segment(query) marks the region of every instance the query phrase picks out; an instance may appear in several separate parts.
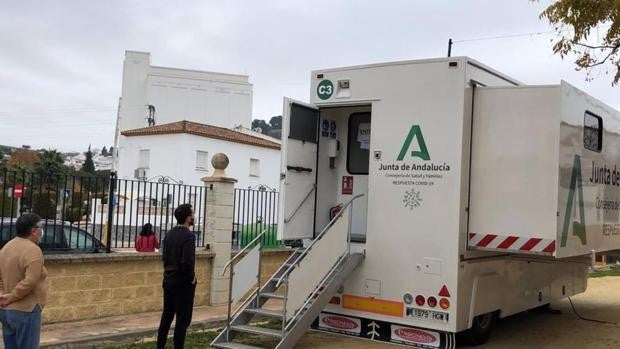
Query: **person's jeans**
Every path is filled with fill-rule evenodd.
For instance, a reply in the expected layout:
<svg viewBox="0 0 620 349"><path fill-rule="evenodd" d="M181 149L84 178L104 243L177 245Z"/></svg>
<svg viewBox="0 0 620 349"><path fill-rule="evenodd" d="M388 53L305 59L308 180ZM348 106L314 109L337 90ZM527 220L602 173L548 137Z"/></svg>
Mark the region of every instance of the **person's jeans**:
<svg viewBox="0 0 620 349"><path fill-rule="evenodd" d="M41 327L41 308L38 304L32 312L25 312L16 310L4 309L0 309L0 321L2 325L4 349L35 349L39 348L39 344Z"/></svg>
<svg viewBox="0 0 620 349"><path fill-rule="evenodd" d="M187 329L191 323L196 284L182 283L163 283L163 309L160 324L158 331L157 346L158 349L163 349L165 346L170 327L176 314L176 321L173 339L175 349L183 349L184 345Z"/></svg>

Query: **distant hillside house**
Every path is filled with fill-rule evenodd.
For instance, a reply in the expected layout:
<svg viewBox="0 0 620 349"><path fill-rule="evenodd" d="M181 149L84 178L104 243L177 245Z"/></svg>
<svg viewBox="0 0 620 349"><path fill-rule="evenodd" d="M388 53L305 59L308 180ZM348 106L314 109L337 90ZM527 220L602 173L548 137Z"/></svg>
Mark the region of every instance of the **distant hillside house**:
<svg viewBox="0 0 620 349"><path fill-rule="evenodd" d="M113 168L121 179L154 180L164 177L186 184L202 185L201 178L212 174L211 157L220 151L229 157L230 164L226 174L238 180L237 187L245 188L266 185L271 188L278 188L280 152L279 140L238 131L239 127L245 129L251 127L253 88L247 75L241 75L151 66L149 53L126 51L123 68L122 93L119 104L115 138Z"/></svg>

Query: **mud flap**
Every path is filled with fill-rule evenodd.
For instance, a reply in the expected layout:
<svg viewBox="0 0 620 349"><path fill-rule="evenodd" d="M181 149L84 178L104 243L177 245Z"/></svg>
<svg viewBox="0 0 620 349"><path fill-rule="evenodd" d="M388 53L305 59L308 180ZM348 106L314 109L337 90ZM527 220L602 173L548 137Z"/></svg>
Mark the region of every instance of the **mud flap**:
<svg viewBox="0 0 620 349"><path fill-rule="evenodd" d="M319 316L313 323L311 327L316 330L378 341L391 342L416 348L431 349L452 349L456 348L455 337L454 333L430 330L359 317L349 316L326 312L322 312Z"/></svg>

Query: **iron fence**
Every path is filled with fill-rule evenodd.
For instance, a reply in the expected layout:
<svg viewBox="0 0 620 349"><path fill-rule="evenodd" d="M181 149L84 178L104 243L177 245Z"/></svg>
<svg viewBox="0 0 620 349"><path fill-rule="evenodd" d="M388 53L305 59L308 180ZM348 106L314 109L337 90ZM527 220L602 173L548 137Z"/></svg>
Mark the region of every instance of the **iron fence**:
<svg viewBox="0 0 620 349"><path fill-rule="evenodd" d="M164 177L157 181L148 181L129 180L112 178L109 202L112 202L112 206L97 203L93 205L93 217L103 216L111 227L110 231L113 247L117 249L133 249L137 237L143 225L147 223L151 223L160 242L167 232L177 224L173 214L176 207L185 203L191 204L194 210L195 221L192 231L196 237L196 247L206 247L206 241L205 237L206 229L205 209L207 192L206 187L175 183Z"/></svg>
<svg viewBox="0 0 620 349"><path fill-rule="evenodd" d="M167 176L155 181L145 181L117 179L113 172L108 176L95 176L71 174L58 175L25 171L1 170L0 175L0 248L15 234L15 219L25 212L35 212L44 219L44 235L39 246L47 253L76 252L109 252L113 250L134 249L136 239L143 225L151 222L159 242L176 223L173 213L175 208L182 203L190 203L194 207L195 215L194 233L197 247L205 247L207 189L203 186L188 185L171 181ZM235 188L234 193L234 203L232 237L233 249L243 248L264 230L263 245L268 248L275 248L284 246L277 238L278 207L279 193L275 190L262 186L247 189Z"/></svg>
<svg viewBox="0 0 620 349"><path fill-rule="evenodd" d="M260 186L255 189L250 188L248 189L235 188L234 193L233 227L232 236L232 245L233 249L239 249L244 247L260 234L263 230L267 230L262 242L265 248L274 248L283 247L282 242L277 239L278 207L279 194L276 190L268 188L264 186Z"/></svg>
<svg viewBox="0 0 620 349"><path fill-rule="evenodd" d="M45 252L96 252L105 251L106 247L102 242L104 234L103 228L104 222L98 222L88 215L89 204L94 198L106 199L110 183L110 178L84 175L57 175L41 172L18 171L2 170L0 174L0 186L2 190L0 197L0 247L14 236L16 217L26 212L35 212L43 218L44 229L40 245Z"/></svg>
<svg viewBox="0 0 620 349"><path fill-rule="evenodd" d="M15 220L21 213L32 212L39 214L44 219L44 234L39 245L47 253L86 252L108 252L121 249L134 249L136 237L145 223L151 223L159 240L176 224L173 214L175 208L180 204L189 203L194 207L195 221L193 232L196 236L196 247L206 247L205 236L206 225L205 210L207 190L202 186L196 186L172 183L165 176L154 182L118 179L113 172L110 176L67 175L58 175L20 171L2 170L0 174L0 186L2 190L0 197L0 248L15 234Z"/></svg>

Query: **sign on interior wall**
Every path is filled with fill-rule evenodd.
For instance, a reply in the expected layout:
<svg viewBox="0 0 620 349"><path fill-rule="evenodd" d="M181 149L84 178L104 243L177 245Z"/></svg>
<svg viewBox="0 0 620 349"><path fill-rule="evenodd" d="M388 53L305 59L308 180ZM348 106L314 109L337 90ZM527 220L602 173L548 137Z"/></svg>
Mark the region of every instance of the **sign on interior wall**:
<svg viewBox="0 0 620 349"><path fill-rule="evenodd" d="M345 195L352 195L353 193L353 176L343 176L342 179L342 194Z"/></svg>

